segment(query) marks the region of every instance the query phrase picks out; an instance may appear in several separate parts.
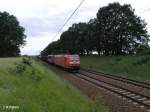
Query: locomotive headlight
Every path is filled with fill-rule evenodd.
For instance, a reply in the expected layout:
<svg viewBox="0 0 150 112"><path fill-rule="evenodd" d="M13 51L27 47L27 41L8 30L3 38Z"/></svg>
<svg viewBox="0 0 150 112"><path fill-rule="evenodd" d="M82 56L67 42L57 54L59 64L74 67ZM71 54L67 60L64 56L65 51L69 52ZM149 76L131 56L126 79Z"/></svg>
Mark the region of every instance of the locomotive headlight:
<svg viewBox="0 0 150 112"><path fill-rule="evenodd" d="M77 64L79 64L79 61L76 61Z"/></svg>
<svg viewBox="0 0 150 112"><path fill-rule="evenodd" d="M77 60L72 60L68 63L73 64L79 64L79 61Z"/></svg>
<svg viewBox="0 0 150 112"><path fill-rule="evenodd" d="M74 64L74 62L72 61L68 62L71 64Z"/></svg>

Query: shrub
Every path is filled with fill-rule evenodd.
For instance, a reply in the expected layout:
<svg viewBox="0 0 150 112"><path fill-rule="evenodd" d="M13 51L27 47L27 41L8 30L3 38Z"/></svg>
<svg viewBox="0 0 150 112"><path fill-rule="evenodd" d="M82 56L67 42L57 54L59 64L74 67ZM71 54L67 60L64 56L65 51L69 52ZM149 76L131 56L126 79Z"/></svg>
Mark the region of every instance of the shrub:
<svg viewBox="0 0 150 112"><path fill-rule="evenodd" d="M16 73L22 73L26 70L26 66L25 65L21 63L17 63L15 69Z"/></svg>
<svg viewBox="0 0 150 112"><path fill-rule="evenodd" d="M14 70L16 75L17 72L17 74L21 74L25 72L27 69L27 76L32 79L32 80L37 82L41 80L42 80L43 76L39 75L41 74L40 71L39 71L35 68L34 67L33 65L32 67L32 60L29 58L23 58L21 62L17 63L15 63L16 67L15 65L15 70Z"/></svg>
<svg viewBox="0 0 150 112"><path fill-rule="evenodd" d="M40 74L38 70L36 70L33 66L31 72L31 77L33 80L37 82L43 79L44 78L40 75L38 74Z"/></svg>
<svg viewBox="0 0 150 112"><path fill-rule="evenodd" d="M17 63L15 63L15 72L20 74L26 71L27 66L31 66L30 67L32 66L32 62L30 58L23 58L21 62Z"/></svg>
<svg viewBox="0 0 150 112"><path fill-rule="evenodd" d="M29 66L32 66L32 62L30 57L26 58L25 57L22 59L22 63Z"/></svg>

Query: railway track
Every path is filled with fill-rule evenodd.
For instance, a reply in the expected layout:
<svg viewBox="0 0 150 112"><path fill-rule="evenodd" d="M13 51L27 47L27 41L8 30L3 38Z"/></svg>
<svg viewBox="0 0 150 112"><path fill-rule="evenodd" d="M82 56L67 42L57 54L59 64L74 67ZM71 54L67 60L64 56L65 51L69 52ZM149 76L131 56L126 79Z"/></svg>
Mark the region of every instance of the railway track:
<svg viewBox="0 0 150 112"><path fill-rule="evenodd" d="M81 71L85 71L91 73L92 73L103 76L117 80L119 80L129 84L131 84L145 88L149 90L150 90L150 84L139 81L134 80L125 78L118 76L113 75L100 72L99 72L92 70L81 68Z"/></svg>
<svg viewBox="0 0 150 112"><path fill-rule="evenodd" d="M102 88L107 90L115 94L116 94L121 97L127 99L127 101L131 102L146 110L146 112L150 112L150 85L148 84L142 83L137 81L129 80L125 78L117 77L110 75L108 75L96 72L97 71L93 71L82 69L81 69L79 73L75 73L75 76L78 77L83 80L87 81L93 85L99 88Z"/></svg>

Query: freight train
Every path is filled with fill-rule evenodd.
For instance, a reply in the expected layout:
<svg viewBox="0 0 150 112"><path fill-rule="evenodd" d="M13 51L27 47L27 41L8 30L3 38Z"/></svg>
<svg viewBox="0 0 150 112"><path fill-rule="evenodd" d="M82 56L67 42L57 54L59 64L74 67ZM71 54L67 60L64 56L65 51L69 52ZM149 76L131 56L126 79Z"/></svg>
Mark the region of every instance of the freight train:
<svg viewBox="0 0 150 112"><path fill-rule="evenodd" d="M49 62L47 63L54 64L55 65L63 68L70 71L78 71L80 68L80 59L79 55L75 54L74 55L68 54L64 54L66 55L49 55L41 58L44 59L42 60Z"/></svg>

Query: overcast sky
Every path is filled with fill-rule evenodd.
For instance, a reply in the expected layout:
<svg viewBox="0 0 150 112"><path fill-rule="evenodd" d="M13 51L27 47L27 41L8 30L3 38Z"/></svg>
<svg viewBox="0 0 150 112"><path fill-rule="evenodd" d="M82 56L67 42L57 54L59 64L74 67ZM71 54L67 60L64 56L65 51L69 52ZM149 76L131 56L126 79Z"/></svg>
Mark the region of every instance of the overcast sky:
<svg viewBox="0 0 150 112"><path fill-rule="evenodd" d="M21 54L26 54L30 55L37 54L47 46L52 40L56 40L60 38L60 34L54 39L53 39L56 34L60 28L64 23L66 20L79 4L82 0L0 0L0 10L1 12L6 11L13 15L17 17L20 23L25 29L25 33L27 36L26 40L27 42L23 49L22 47L21 50ZM74 23L81 22L87 22L91 19L95 17L97 12L100 7L108 5L108 3L118 2L121 4L131 4L131 6L135 9L135 13L143 18L148 23L147 27L150 34L150 0L85 0L85 1L79 9L65 27L61 33L66 30Z"/></svg>

